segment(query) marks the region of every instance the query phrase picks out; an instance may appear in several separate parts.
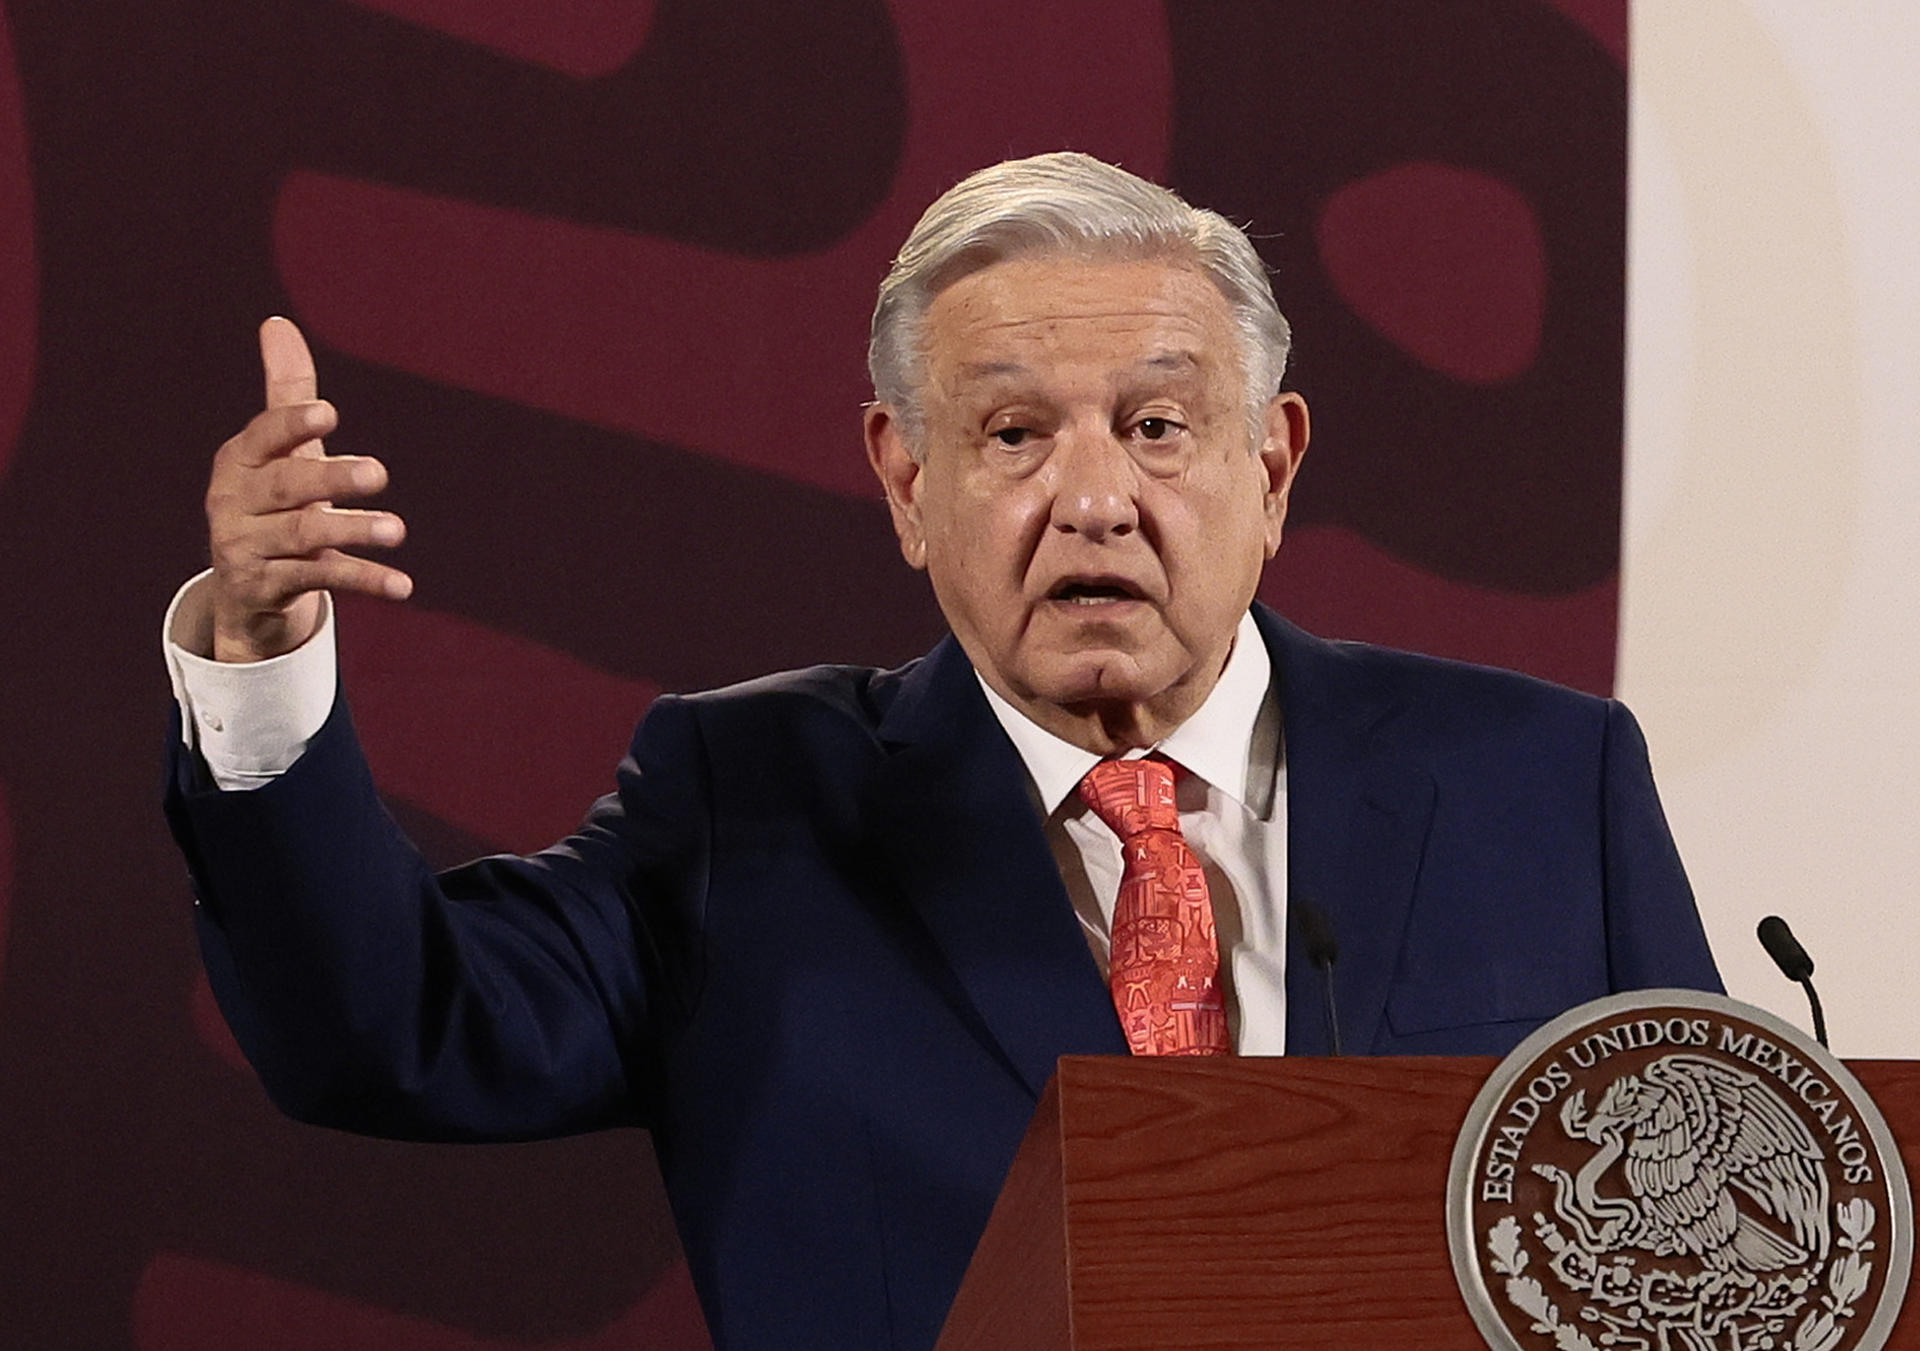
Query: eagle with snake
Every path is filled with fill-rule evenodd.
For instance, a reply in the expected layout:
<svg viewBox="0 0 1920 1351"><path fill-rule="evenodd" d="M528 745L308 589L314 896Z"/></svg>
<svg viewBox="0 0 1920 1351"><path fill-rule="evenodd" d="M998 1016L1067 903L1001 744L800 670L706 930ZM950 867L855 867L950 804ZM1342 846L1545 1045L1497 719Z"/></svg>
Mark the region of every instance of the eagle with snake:
<svg viewBox="0 0 1920 1351"><path fill-rule="evenodd" d="M1568 1134L1600 1148L1573 1176L1552 1165L1535 1165L1556 1187L1555 1209L1592 1252L1640 1249L1661 1257L1696 1257L1709 1286L1750 1285L1756 1277L1824 1261L1830 1248L1829 1186L1820 1143L1761 1076L1701 1055L1676 1052L1612 1081L1590 1112L1580 1090L1564 1103L1559 1117ZM1599 1179L1618 1162L1628 1195L1601 1195Z"/></svg>

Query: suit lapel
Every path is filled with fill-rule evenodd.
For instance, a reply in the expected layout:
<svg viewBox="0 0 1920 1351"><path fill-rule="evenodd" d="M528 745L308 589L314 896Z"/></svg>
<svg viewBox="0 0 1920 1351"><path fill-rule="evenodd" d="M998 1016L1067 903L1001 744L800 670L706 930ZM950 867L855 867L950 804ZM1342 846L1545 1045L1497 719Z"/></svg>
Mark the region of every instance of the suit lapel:
<svg viewBox="0 0 1920 1351"><path fill-rule="evenodd" d="M971 667L955 640L948 638L907 674L879 729L889 758L874 782L868 809L878 847L949 970L984 1039L1037 1099L1062 1054L1126 1053L1126 1043L1027 791L1024 767L981 693Z"/></svg>
<svg viewBox="0 0 1920 1351"><path fill-rule="evenodd" d="M874 780L868 807L875 843L954 979L956 991L987 1044L1036 1098L1063 1053L1127 1054L1126 1044L1029 798L1022 763L989 709L964 654L950 637L907 674L879 729L889 758ZM1288 785L1288 895L1321 907L1340 943L1334 995L1346 1050L1365 1054L1377 1036L1398 958L1434 804L1434 785L1428 770L1393 741L1396 706L1370 686L1349 655L1257 606L1254 612L1280 680ZM1296 1055L1330 1050L1320 973L1308 963L1293 923L1287 953L1287 1050Z"/></svg>
<svg viewBox="0 0 1920 1351"><path fill-rule="evenodd" d="M1434 783L1426 768L1393 743L1396 706L1374 689L1339 646L1311 637L1259 606L1256 616L1280 677L1287 778L1289 903L1318 905L1328 919L1341 951L1334 972L1335 999L1345 1051L1364 1055L1375 1041L1398 958L1434 804ZM1331 1050L1322 974L1307 961L1296 924L1290 924L1286 969L1288 1053L1323 1054Z"/></svg>

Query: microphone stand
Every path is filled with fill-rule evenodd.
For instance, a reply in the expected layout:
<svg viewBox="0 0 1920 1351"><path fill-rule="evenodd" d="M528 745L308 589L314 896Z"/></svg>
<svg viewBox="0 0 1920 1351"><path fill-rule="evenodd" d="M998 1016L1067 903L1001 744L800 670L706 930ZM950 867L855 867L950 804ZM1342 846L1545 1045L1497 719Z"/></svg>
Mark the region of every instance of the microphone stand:
<svg viewBox="0 0 1920 1351"><path fill-rule="evenodd" d="M1761 920L1757 928L1757 937L1783 975L1801 985L1809 1001L1816 1039L1824 1049L1829 1047L1823 1007L1811 980L1814 962L1795 937L1784 919L1774 914Z"/></svg>

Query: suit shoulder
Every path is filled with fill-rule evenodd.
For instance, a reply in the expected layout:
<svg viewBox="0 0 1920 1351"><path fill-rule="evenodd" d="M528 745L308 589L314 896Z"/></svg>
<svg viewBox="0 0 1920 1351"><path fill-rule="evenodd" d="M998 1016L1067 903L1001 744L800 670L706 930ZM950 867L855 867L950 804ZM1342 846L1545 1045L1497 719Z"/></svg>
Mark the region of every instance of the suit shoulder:
<svg viewBox="0 0 1920 1351"><path fill-rule="evenodd" d="M1420 722L1437 728L1469 726L1483 730L1563 727L1570 731L1598 732L1608 718L1611 700L1516 671L1349 641L1324 642L1328 662L1357 688Z"/></svg>
<svg viewBox="0 0 1920 1351"><path fill-rule="evenodd" d="M703 725L731 727L818 722L850 722L866 727L876 726L891 705L903 681L919 663L918 659L891 670L859 665L823 664L774 673L731 685L684 695L664 695L661 702L679 705L693 714Z"/></svg>
<svg viewBox="0 0 1920 1351"><path fill-rule="evenodd" d="M835 823L842 833L854 830L862 785L884 758L877 728L897 689L900 673L867 667L823 665L776 673L717 689L658 697L637 729L629 756L635 784L663 788L674 813L683 810L683 798L723 804L730 829L739 830L744 822ZM629 814L643 814L637 802L629 805Z"/></svg>
<svg viewBox="0 0 1920 1351"><path fill-rule="evenodd" d="M1415 692L1430 689L1444 694L1556 706L1599 706L1606 701L1601 697L1519 671L1348 640L1326 640L1326 645L1338 660L1350 665L1355 671L1386 686Z"/></svg>

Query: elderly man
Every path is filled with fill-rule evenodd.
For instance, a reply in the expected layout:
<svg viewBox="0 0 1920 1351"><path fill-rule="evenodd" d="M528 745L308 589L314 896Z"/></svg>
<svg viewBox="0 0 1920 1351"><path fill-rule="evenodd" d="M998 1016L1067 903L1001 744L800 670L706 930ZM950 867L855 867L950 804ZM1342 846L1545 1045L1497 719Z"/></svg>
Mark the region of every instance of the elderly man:
<svg viewBox="0 0 1920 1351"><path fill-rule="evenodd" d="M401 537L395 516L332 507L384 484L377 462L324 456L317 440L335 425L297 331L281 320L262 329L269 407L218 453L208 500L215 568L183 591L168 625L182 715L167 809L197 882L205 959L233 1030L280 1105L302 1119L409 1138L524 1138L629 1122L650 1126L715 1342L724 1347L931 1346L1037 1097L1060 1053L1317 1053L1330 1047L1321 985L1287 916L1313 910L1342 940L1334 996L1348 1049L1364 1052L1500 1052L1561 1008L1621 987L1718 984L1634 725L1622 707L1513 675L1312 638L1252 602L1262 567L1277 548L1309 428L1301 398L1278 390L1289 338L1254 249L1226 220L1096 160L1061 153L976 173L929 208L885 280L874 320L866 442L908 564L927 571L953 636L899 671L817 668L654 705L605 797L575 834L538 856L488 858L435 877L381 809L335 686L325 588L404 598L405 576L354 553Z"/></svg>

